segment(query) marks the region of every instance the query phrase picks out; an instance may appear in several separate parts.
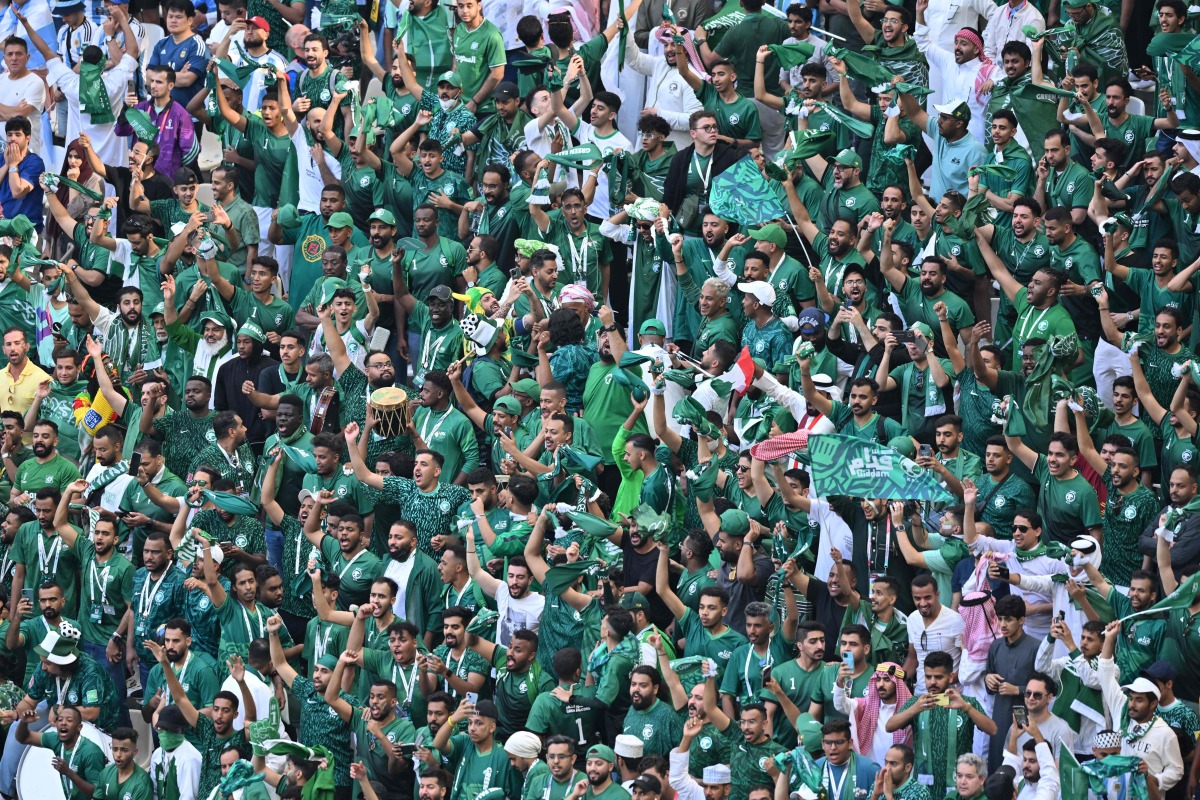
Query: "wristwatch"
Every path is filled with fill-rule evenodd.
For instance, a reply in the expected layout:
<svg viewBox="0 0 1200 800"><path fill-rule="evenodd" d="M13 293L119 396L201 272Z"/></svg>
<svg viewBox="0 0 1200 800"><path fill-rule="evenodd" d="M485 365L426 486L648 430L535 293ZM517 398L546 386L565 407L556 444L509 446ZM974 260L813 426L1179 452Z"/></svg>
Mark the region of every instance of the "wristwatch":
<svg viewBox="0 0 1200 800"><path fill-rule="evenodd" d="M601 331L610 332L615 332L619 330L618 326L615 324L603 327Z"/></svg>

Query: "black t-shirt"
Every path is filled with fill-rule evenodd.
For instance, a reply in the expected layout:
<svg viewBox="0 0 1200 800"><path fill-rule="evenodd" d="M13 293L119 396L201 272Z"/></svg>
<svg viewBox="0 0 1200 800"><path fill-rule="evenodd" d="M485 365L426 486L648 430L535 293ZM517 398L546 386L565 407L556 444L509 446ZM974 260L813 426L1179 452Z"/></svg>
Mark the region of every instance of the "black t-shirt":
<svg viewBox="0 0 1200 800"><path fill-rule="evenodd" d="M653 547L646 553L642 554L635 551L626 532L623 536L622 547L624 553L622 574L624 586L628 589L643 581L653 588L656 583L656 574L659 552L657 546ZM656 592L652 591L645 594L650 606L648 613L649 620L657 626L664 629L673 622L673 616Z"/></svg>
<svg viewBox="0 0 1200 800"><path fill-rule="evenodd" d="M828 662L840 661L840 636L845 617L846 607L836 603L829 591L827 582L810 577L806 596L813 607L813 618L825 628L825 647L824 660Z"/></svg>
<svg viewBox="0 0 1200 800"><path fill-rule="evenodd" d="M115 188L115 196L119 198L115 226L109 228L110 235L116 237L120 236L124 223L133 212L129 204L132 198L129 190L132 180L130 167L105 165L105 180ZM174 198L173 184L170 178L160 173L156 173L152 177L143 181L143 186L148 201ZM154 221L155 235L164 236L164 232L156 219Z"/></svg>

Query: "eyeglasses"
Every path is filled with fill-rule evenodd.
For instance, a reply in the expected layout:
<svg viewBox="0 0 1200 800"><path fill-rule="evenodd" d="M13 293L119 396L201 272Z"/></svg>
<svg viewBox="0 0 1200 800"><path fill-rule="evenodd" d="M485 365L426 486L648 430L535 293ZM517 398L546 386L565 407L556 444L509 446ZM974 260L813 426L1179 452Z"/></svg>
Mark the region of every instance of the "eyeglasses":
<svg viewBox="0 0 1200 800"><path fill-rule="evenodd" d="M712 132L718 129L716 125L704 125L692 129L692 130L704 132Z"/></svg>
<svg viewBox="0 0 1200 800"><path fill-rule="evenodd" d="M1013 524L1012 526L1013 530L1024 533L1030 531L1031 527L1027 525Z"/></svg>
<svg viewBox="0 0 1200 800"><path fill-rule="evenodd" d="M1045 692L1026 690L1024 692L1024 697L1031 699L1038 700L1042 700L1045 696Z"/></svg>
<svg viewBox="0 0 1200 800"><path fill-rule="evenodd" d="M645 231L651 230L653 227L653 223L638 223L636 227L638 230Z"/></svg>

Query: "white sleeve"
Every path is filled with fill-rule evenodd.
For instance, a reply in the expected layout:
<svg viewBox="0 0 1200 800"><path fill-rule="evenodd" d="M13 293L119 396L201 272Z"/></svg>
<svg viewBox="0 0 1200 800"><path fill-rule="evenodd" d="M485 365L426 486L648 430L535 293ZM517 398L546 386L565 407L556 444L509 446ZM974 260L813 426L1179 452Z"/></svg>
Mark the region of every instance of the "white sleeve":
<svg viewBox="0 0 1200 800"><path fill-rule="evenodd" d="M1060 776L1058 767L1052 754L1049 744L1043 741L1037 744L1035 751L1039 763L1040 775L1034 800L1056 800L1060 792Z"/></svg>
<svg viewBox="0 0 1200 800"><path fill-rule="evenodd" d="M669 753L669 770L668 783L676 792L679 800L703 800L704 796L703 791L698 783L689 773L690 756L688 752L680 752L673 748Z"/></svg>
<svg viewBox="0 0 1200 800"><path fill-rule="evenodd" d="M1161 792L1165 793L1175 786L1183 776L1182 759L1178 739L1168 727L1169 735L1162 737L1165 741L1165 752L1160 753L1163 761L1162 771L1158 777Z"/></svg>
<svg viewBox="0 0 1200 800"><path fill-rule="evenodd" d="M832 696L834 709L852 719L858 703L855 698L848 697L844 688L840 684L835 683Z"/></svg>
<svg viewBox="0 0 1200 800"><path fill-rule="evenodd" d="M764 372L762 376L754 381L753 386L762 390L771 398L788 409L796 419L801 419L807 412L807 402L801 394L783 385L771 374Z"/></svg>
<svg viewBox="0 0 1200 800"><path fill-rule="evenodd" d="M1057 644L1056 640L1043 637L1039 645L1039 649L1035 658L1035 670L1044 673L1057 680L1067 660L1063 659L1055 660L1053 654ZM1024 575L1021 582L1024 583Z"/></svg>
<svg viewBox="0 0 1200 800"><path fill-rule="evenodd" d="M1117 668L1113 659L1101 657L1098 662L1098 677L1105 706L1111 720L1120 720L1128 702L1120 687Z"/></svg>
<svg viewBox="0 0 1200 800"><path fill-rule="evenodd" d="M1020 576L1020 591L1047 596L1052 596L1055 592L1055 584L1051 576L1030 575L1022 573Z"/></svg>
<svg viewBox="0 0 1200 800"><path fill-rule="evenodd" d="M613 223L608 220L599 223L599 230L600 234L616 242L629 245L632 241L632 232L629 225L622 224L618 225Z"/></svg>
<svg viewBox="0 0 1200 800"><path fill-rule="evenodd" d="M179 800L196 800L200 778L201 762L191 759L180 759L177 765L177 776L179 791Z"/></svg>

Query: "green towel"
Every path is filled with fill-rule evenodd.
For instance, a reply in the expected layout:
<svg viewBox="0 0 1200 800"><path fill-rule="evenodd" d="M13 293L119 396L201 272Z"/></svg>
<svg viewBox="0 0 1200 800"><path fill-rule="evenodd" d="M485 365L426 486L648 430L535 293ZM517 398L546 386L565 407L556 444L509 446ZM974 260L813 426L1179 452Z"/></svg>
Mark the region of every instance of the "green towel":
<svg viewBox="0 0 1200 800"><path fill-rule="evenodd" d="M116 122L107 91L102 79L105 64L103 58L99 63L93 64L83 61L80 65L79 95L80 101L80 111L89 115L90 123L95 126Z"/></svg>
<svg viewBox="0 0 1200 800"><path fill-rule="evenodd" d="M126 121L133 129L138 140L148 144L156 140L158 133L158 129L146 111L134 108L126 108L125 115Z"/></svg>
<svg viewBox="0 0 1200 800"><path fill-rule="evenodd" d="M771 53L775 55L779 60L781 68L789 70L803 65L815 54L815 46L802 42L797 42L790 44L773 44L768 46Z"/></svg>
<svg viewBox="0 0 1200 800"><path fill-rule="evenodd" d="M258 506L238 495L226 492L207 490L202 490L201 495L220 509L241 516L252 516L258 513Z"/></svg>
<svg viewBox="0 0 1200 800"><path fill-rule="evenodd" d="M861 138L869 139L874 135L875 127L871 123L860 120L830 104L818 102L817 106L825 111L837 123L842 125Z"/></svg>

